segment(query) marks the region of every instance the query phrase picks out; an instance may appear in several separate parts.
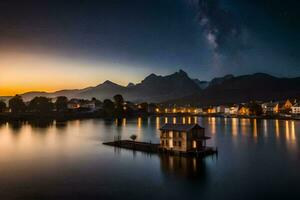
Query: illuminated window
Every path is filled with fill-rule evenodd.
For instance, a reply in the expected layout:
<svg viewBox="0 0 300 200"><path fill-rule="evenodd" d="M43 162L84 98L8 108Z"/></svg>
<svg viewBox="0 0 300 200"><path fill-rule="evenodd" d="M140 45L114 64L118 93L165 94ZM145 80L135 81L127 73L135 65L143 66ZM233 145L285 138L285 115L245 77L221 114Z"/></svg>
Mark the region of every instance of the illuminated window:
<svg viewBox="0 0 300 200"><path fill-rule="evenodd" d="M173 148L173 142L171 138L169 141L169 147L172 148Z"/></svg>
<svg viewBox="0 0 300 200"><path fill-rule="evenodd" d="M193 141L193 148L196 148L197 147L197 143L194 139Z"/></svg>

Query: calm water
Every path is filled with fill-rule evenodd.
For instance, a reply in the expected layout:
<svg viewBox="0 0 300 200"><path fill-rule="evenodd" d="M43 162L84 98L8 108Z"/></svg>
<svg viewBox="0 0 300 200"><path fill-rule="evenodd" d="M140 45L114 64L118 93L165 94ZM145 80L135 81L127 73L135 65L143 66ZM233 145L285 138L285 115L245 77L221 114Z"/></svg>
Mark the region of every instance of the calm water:
<svg viewBox="0 0 300 200"><path fill-rule="evenodd" d="M202 199L284 199L300 196L300 121L203 118L168 119L169 123L173 121L191 123L197 121L206 128L206 133L212 137L209 145L217 146L219 150L219 156L208 157L202 160L153 155L105 146L101 142L113 140L116 135L128 140L130 134L137 134L138 140L156 142L160 141L158 127L165 122L166 118L139 118L116 121L92 120L79 120L60 123L56 122L42 123L8 123L0 124L0 199L114 199L118 198L129 199L164 199L168 198L179 199L185 198Z"/></svg>

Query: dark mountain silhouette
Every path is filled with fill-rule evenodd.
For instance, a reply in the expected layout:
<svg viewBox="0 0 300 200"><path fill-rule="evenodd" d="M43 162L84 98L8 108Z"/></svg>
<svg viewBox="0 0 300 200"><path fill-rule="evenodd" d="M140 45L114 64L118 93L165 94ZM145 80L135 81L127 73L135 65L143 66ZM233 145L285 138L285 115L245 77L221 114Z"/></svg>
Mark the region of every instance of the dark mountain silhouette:
<svg viewBox="0 0 300 200"><path fill-rule="evenodd" d="M131 82L129 83L128 83L127 87L131 87L136 85L135 84Z"/></svg>
<svg viewBox="0 0 300 200"><path fill-rule="evenodd" d="M194 81L188 77L187 73L182 70L180 70L173 74L165 76L159 76L152 73L139 83L137 84L128 84L127 87L119 85L110 81L106 81L98 86L86 88L81 90L63 90L52 93L40 92L32 92L26 93L22 95L25 100L29 100L36 96L44 96L54 98L58 96L66 96L69 98L85 98L89 99L95 97L102 100L106 98L112 98L116 94L122 94L125 99L132 101L140 102L144 101L153 102L159 102L190 95L200 91L200 89Z"/></svg>
<svg viewBox="0 0 300 200"><path fill-rule="evenodd" d="M296 78L278 78L267 74L261 73L256 73L256 74L233 77L234 76L226 76L222 79L214 79L206 89L192 95L183 98L179 98L166 102L169 103L181 104L206 105L213 105L226 104L247 102L253 100L269 101L270 100L283 100L287 98L300 98L300 77ZM222 80L220 84L220 80Z"/></svg>
<svg viewBox="0 0 300 200"><path fill-rule="evenodd" d="M77 93L76 97L81 98L86 98L90 99L94 97L95 97L102 100L104 99L111 98L115 95L118 94L123 94L125 93L127 88L123 86L119 85L108 80L98 85L99 86L89 88L89 89L82 92Z"/></svg>
<svg viewBox="0 0 300 200"><path fill-rule="evenodd" d="M167 76L159 76L152 74L146 77L141 83L137 84L125 93L125 97L127 96L128 99L132 99L136 101L143 101L160 102L165 100L163 99L171 99L175 97L182 97L190 95L200 91L201 90L197 84L187 75L187 73L182 70L178 70L180 71Z"/></svg>
<svg viewBox="0 0 300 200"><path fill-rule="evenodd" d="M218 77L213 79L209 82L209 86L212 86L222 84L224 81L234 78L234 76L230 74L228 75L223 76L225 77Z"/></svg>
<svg viewBox="0 0 300 200"><path fill-rule="evenodd" d="M76 97L80 93L90 89L91 87L83 89L66 90L62 90L51 93L45 92L41 92L37 91L29 92L22 94L23 99L26 101L28 101L34 98L34 97L41 96L51 98L55 98L59 96L65 96L69 98Z"/></svg>
<svg viewBox="0 0 300 200"><path fill-rule="evenodd" d="M193 79L193 80L201 89L205 89L209 86L210 82L208 81L201 81L198 79Z"/></svg>
<svg viewBox="0 0 300 200"><path fill-rule="evenodd" d="M209 85L210 86L221 84L225 81L234 77L234 76L230 74L228 75L227 75L223 77L219 77L215 78L210 81L201 81L198 79L193 79L196 84L202 89L206 89Z"/></svg>
<svg viewBox="0 0 300 200"><path fill-rule="evenodd" d="M58 96L66 96L69 98L82 98L89 99L95 97L101 100L107 98L111 98L116 94L122 94L125 99L136 102L159 102L181 104L206 105L212 105L238 103L246 102L252 100L259 100L263 101L278 100L289 98L300 98L300 78L279 78L267 74L261 73L239 76L227 75L223 77L215 78L208 82L190 78L185 71L180 70L174 74L163 76L151 74L139 83L135 84L130 83L128 86L122 86L110 81L106 81L98 86L75 90L63 90L52 93L40 92L31 92L23 94L23 98L27 101L36 96L44 96L54 98Z"/></svg>

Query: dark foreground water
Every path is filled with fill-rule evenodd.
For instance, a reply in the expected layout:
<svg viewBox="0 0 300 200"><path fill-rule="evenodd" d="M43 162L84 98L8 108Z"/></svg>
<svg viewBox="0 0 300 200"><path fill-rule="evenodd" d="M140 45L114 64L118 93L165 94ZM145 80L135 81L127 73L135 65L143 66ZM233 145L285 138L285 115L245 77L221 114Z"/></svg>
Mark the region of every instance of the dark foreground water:
<svg viewBox="0 0 300 200"><path fill-rule="evenodd" d="M131 134L137 134L138 140L156 142L160 141L158 127L165 122L166 118L139 118L116 121L92 120L40 123L8 123L0 124L0 199L116 199L120 198L125 199L218 199L297 199L300 195L300 121L262 120L210 118L193 118L177 119L169 118L168 121L192 123L196 121L206 128L206 133L212 137L209 145L217 146L219 150L219 156L209 157L202 160L189 158L172 157L153 155L110 147L102 145L102 142L112 140L116 136L120 136L124 139L128 139Z"/></svg>

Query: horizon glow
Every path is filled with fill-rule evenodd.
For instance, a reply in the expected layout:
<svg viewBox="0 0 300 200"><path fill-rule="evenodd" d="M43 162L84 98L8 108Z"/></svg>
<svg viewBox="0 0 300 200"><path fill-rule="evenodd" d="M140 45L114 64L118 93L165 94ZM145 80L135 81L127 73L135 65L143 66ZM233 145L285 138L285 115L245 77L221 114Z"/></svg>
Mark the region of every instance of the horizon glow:
<svg viewBox="0 0 300 200"><path fill-rule="evenodd" d="M300 28L298 7L300 3L294 0L287 0L283 5L281 0L275 0L267 4L260 0L243 1L227 0L176 0L168 1L162 0L140 1L72 1L72 4L61 1L51 1L7 2L1 4L0 37L0 95L12 95L36 90L50 92L63 89L78 89L97 85L106 80L110 80L118 84L125 85L129 82L138 83L148 75L152 73L160 75L170 74L182 69L188 73L191 78L197 78L202 81L208 81L216 77L221 77L228 74L239 75L258 73L265 73L279 77L300 77L300 60L298 55L300 51L299 33Z"/></svg>
<svg viewBox="0 0 300 200"><path fill-rule="evenodd" d="M0 96L10 96L27 92L34 91L52 92L64 89L80 89L97 85L107 80L114 82L121 85L127 85L131 81L137 84L140 80L139 77L147 75L147 70L139 68L130 67L126 66L126 76L122 76L122 71L124 66L116 63L110 63L98 61L92 61L72 59L68 59L57 56L51 56L43 54L33 54L12 52L10 53L1 53L0 64L1 73L0 74Z"/></svg>

